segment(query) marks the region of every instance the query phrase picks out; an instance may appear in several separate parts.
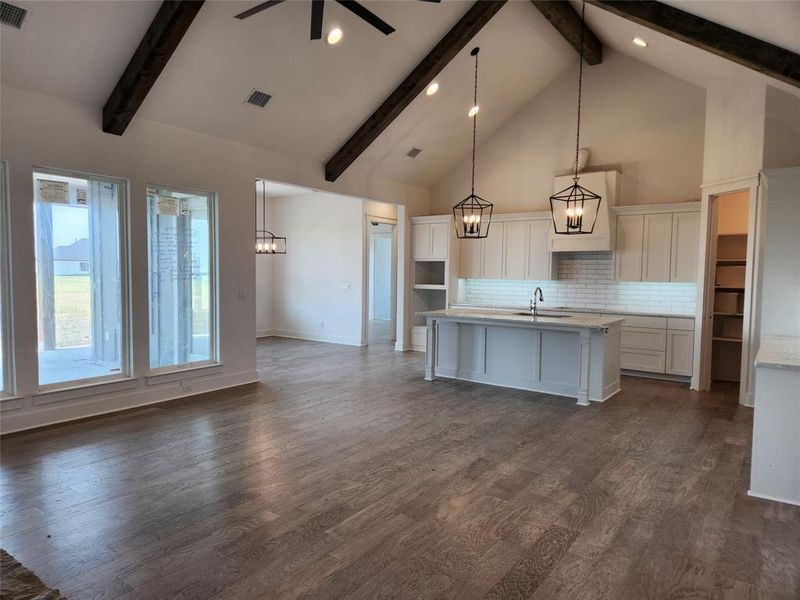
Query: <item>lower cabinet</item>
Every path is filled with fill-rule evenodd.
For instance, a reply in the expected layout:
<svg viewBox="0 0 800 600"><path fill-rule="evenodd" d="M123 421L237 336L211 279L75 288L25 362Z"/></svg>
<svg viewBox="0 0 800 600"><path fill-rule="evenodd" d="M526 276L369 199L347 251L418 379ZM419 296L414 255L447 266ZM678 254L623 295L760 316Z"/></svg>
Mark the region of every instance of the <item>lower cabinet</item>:
<svg viewBox="0 0 800 600"><path fill-rule="evenodd" d="M665 373L674 375L691 376L693 369L693 359L694 337L693 331L667 330L667 343Z"/></svg>
<svg viewBox="0 0 800 600"><path fill-rule="evenodd" d="M603 315L624 318L621 340L621 369L656 374L662 374L691 377L693 371L694 319L679 317L656 317L632 315Z"/></svg>
<svg viewBox="0 0 800 600"><path fill-rule="evenodd" d="M622 348L621 353L621 361L620 365L622 369L655 373L665 373L665 352L661 351L638 349L628 349Z"/></svg>

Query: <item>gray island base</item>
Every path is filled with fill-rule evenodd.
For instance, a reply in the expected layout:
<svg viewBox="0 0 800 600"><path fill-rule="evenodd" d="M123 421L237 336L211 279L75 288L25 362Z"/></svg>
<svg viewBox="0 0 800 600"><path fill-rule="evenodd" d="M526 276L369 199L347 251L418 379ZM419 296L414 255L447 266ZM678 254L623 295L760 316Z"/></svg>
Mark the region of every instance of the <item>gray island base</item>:
<svg viewBox="0 0 800 600"><path fill-rule="evenodd" d="M602 402L620 390L620 348L622 319L583 315L562 317L525 315L487 310L448 309L418 313L426 317L427 326L426 381L441 377L546 393L576 398L579 405L588 405L590 401Z"/></svg>

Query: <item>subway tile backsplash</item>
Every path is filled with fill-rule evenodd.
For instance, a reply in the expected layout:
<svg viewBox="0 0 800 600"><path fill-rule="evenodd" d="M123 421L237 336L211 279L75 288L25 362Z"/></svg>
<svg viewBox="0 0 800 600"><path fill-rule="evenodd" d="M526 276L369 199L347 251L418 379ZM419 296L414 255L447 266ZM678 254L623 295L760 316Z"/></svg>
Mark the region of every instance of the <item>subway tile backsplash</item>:
<svg viewBox="0 0 800 600"><path fill-rule="evenodd" d="M562 306L578 308L596 308L689 315L694 314L696 303L696 283L684 283L616 282L614 278L613 252L578 252L572 253L560 253L558 264L558 281L533 281L465 279L459 283L459 303L489 306L527 307L533 289L538 286L542 288L545 299L542 308Z"/></svg>

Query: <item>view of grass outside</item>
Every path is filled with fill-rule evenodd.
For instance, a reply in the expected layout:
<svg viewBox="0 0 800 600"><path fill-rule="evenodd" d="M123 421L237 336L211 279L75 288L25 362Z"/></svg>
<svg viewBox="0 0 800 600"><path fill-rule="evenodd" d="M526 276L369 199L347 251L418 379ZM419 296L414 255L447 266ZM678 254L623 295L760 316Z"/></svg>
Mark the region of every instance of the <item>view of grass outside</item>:
<svg viewBox="0 0 800 600"><path fill-rule="evenodd" d="M55 308L56 348L63 348L89 345L91 341L91 292L90 277L86 275L55 275L55 292L54 296Z"/></svg>

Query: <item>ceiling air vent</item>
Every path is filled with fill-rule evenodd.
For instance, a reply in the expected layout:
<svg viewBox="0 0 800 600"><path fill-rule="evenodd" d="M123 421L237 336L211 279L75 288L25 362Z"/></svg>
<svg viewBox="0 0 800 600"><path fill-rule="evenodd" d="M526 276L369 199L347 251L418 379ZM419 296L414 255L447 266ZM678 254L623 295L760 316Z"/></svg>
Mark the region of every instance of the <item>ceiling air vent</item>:
<svg viewBox="0 0 800 600"><path fill-rule="evenodd" d="M409 152L405 155L412 158L416 158L421 152L422 150L416 147L412 147L412 149L408 151Z"/></svg>
<svg viewBox="0 0 800 600"><path fill-rule="evenodd" d="M20 29L28 10L24 9L6 2L0 2L0 21L2 24L11 26Z"/></svg>
<svg viewBox="0 0 800 600"><path fill-rule="evenodd" d="M264 108L271 98L271 95L257 89L253 89L247 98L245 102L252 105L257 106L260 108Z"/></svg>

